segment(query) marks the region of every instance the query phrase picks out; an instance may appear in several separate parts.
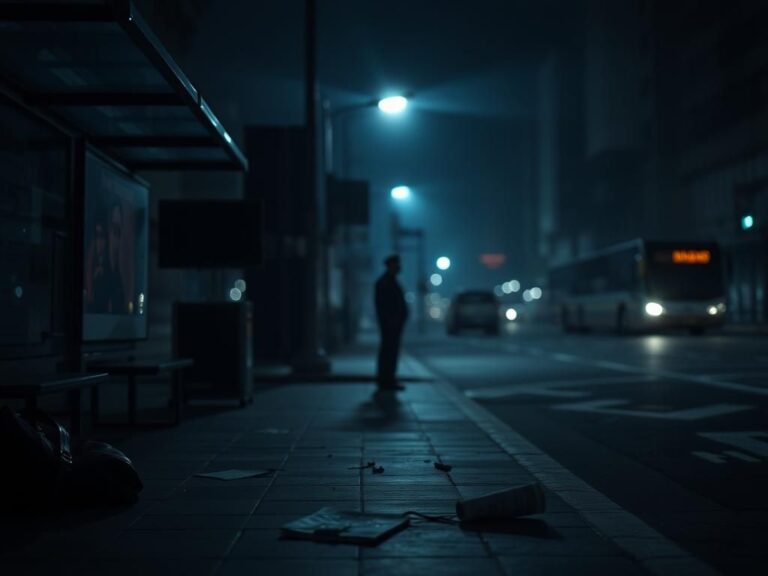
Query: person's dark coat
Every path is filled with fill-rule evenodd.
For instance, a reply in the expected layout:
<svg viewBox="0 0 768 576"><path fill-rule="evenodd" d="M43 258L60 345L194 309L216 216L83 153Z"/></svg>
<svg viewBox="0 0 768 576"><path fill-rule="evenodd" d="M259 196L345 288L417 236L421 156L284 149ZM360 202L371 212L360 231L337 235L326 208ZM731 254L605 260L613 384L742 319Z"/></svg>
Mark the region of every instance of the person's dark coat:
<svg viewBox="0 0 768 576"><path fill-rule="evenodd" d="M407 307L402 289L396 279L395 275L389 272L385 272L377 281L375 285L375 305L378 322L382 332L400 332L406 322L408 315Z"/></svg>

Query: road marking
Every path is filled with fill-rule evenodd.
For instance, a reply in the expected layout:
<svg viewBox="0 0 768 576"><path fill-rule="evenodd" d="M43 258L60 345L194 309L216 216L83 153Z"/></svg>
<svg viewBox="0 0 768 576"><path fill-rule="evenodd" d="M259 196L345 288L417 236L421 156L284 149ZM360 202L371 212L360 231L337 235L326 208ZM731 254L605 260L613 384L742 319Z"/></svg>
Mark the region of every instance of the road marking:
<svg viewBox="0 0 768 576"><path fill-rule="evenodd" d="M747 431L745 432L717 432L699 433L699 436L721 443L725 444L756 455L760 457L768 459L768 432L764 431ZM760 439L765 438L765 440Z"/></svg>
<svg viewBox="0 0 768 576"><path fill-rule="evenodd" d="M726 459L721 456L707 452L699 451L693 451L692 455L696 456L714 464L726 464Z"/></svg>
<svg viewBox="0 0 768 576"><path fill-rule="evenodd" d="M763 371L761 372L746 372L726 373L722 373L711 375L707 375L703 377L710 378L724 379L747 378L768 378L768 371Z"/></svg>
<svg viewBox="0 0 768 576"><path fill-rule="evenodd" d="M468 389L464 392L466 396L476 399L495 399L523 395L529 395L562 398L584 398L592 395L590 391L576 390L563 390L563 388L569 388L598 385L607 385L629 383L643 383L657 379L650 376L610 376L586 379L546 381L533 383Z"/></svg>
<svg viewBox="0 0 768 576"><path fill-rule="evenodd" d="M757 463L762 461L758 459L741 452L728 450L723 453L732 457L751 463Z"/></svg>
<svg viewBox="0 0 768 576"><path fill-rule="evenodd" d="M623 364L615 362L607 361L592 361L592 365L613 370L625 371L630 366Z"/></svg>
<svg viewBox="0 0 768 576"><path fill-rule="evenodd" d="M599 399L581 402L553 405L553 409L583 412L589 412L622 416L631 416L666 420L693 421L753 409L754 405L730 404L725 403L708 405L694 408L663 412L635 410L616 408L616 406L626 405L630 401L622 399Z"/></svg>
<svg viewBox="0 0 768 576"><path fill-rule="evenodd" d="M768 387L760 387L732 382L709 376L701 376L672 371L649 369L622 363L589 359L584 357L574 356L568 362L622 372L652 376L701 384L722 389L731 390L757 395L768 396ZM558 361L557 354L549 351L548 355L554 360ZM536 356L544 353L541 349L536 348Z"/></svg>

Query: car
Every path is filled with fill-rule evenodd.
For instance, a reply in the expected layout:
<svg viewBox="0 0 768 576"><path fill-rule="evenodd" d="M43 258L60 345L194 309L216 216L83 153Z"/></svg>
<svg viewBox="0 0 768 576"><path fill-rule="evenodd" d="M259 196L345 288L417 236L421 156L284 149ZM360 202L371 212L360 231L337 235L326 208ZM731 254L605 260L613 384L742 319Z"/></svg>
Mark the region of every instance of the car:
<svg viewBox="0 0 768 576"><path fill-rule="evenodd" d="M446 320L446 327L448 335L454 335L465 329L482 329L488 334L495 335L499 333L499 302L492 291L474 290L459 293L453 298L449 308Z"/></svg>

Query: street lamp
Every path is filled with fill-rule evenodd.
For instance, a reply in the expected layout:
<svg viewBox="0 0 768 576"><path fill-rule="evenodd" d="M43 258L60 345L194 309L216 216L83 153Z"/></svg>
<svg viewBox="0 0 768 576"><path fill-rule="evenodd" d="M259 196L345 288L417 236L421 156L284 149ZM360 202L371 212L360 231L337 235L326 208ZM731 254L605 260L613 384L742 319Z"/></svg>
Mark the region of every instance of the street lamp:
<svg viewBox="0 0 768 576"><path fill-rule="evenodd" d="M394 115L402 113L408 105L408 101L406 97L398 95L399 96L393 96L380 99L377 104L379 110L387 114Z"/></svg>
<svg viewBox="0 0 768 576"><path fill-rule="evenodd" d="M372 99L348 106L332 109L329 101L325 98L322 105L323 151L326 178L334 176L336 172L334 158L336 149L335 142L336 124L354 113L375 108L388 115L395 115L403 111L407 105L407 99L403 96L393 96L381 99ZM345 222L342 228L342 244L344 256L342 273L343 307L343 320L345 339L354 339L354 312L356 299L354 285L359 274L351 261L352 241L349 223ZM326 235L322 266L323 274L323 300L326 313L326 325L331 326L330 313L330 251L332 240ZM347 175L346 165L348 157L346 144L347 136L347 123L342 121L341 141L342 155L340 169L338 175L342 181ZM407 199L410 195L410 190L405 185L392 190L392 198L399 201Z"/></svg>
<svg viewBox="0 0 768 576"><path fill-rule="evenodd" d="M411 193L410 187L401 185L400 186L396 186L391 189L391 197L395 200L400 201L409 200Z"/></svg>

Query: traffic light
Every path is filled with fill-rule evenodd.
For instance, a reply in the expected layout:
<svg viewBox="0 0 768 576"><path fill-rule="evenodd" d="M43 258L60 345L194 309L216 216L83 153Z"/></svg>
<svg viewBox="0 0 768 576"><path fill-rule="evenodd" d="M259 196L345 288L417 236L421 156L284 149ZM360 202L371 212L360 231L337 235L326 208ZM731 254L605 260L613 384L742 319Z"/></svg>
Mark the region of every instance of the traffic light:
<svg viewBox="0 0 768 576"><path fill-rule="evenodd" d="M742 216L740 221L741 225L741 229L745 231L750 229L754 227L755 222L754 218L752 214L746 214Z"/></svg>

